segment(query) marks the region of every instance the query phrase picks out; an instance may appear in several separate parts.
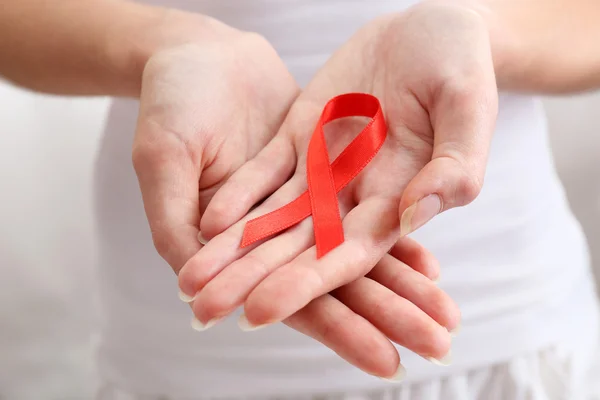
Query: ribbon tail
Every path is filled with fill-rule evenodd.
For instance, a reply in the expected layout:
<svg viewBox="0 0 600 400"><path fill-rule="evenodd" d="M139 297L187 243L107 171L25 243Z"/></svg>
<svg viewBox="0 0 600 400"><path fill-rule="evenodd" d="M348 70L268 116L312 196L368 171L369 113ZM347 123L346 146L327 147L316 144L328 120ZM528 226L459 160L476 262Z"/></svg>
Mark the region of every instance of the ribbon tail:
<svg viewBox="0 0 600 400"><path fill-rule="evenodd" d="M298 223L311 215L311 205L308 190L298 198L286 205L260 217L248 221L245 226L240 247L243 248L263 239L265 239L290 227Z"/></svg>
<svg viewBox="0 0 600 400"><path fill-rule="evenodd" d="M336 188L331 167L323 130L324 123L320 121L310 141L307 156L307 177L313 217L314 231L317 254L317 258L320 258L331 250L343 243L344 239L343 227L339 209Z"/></svg>

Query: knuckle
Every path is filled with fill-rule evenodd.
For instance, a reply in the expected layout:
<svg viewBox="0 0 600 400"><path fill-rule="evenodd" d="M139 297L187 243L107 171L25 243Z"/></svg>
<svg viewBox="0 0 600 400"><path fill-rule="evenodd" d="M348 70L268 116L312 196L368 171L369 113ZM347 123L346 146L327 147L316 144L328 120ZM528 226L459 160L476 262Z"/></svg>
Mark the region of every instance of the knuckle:
<svg viewBox="0 0 600 400"><path fill-rule="evenodd" d="M181 147L174 145L167 140L161 142L157 142L148 140L141 143L134 144L131 157L134 169L138 173L145 171L157 171L162 169L167 166L171 162L178 160L183 160L188 155L183 153Z"/></svg>
<svg viewBox="0 0 600 400"><path fill-rule="evenodd" d="M457 107L457 109L462 109L472 103L477 89L471 85L465 82L455 81L449 81L453 83L448 83L447 86L449 86L447 93L451 102L453 106Z"/></svg>
<svg viewBox="0 0 600 400"><path fill-rule="evenodd" d="M267 297L262 294L251 293L244 304L244 312L249 319L259 324L266 323L272 323L275 316L279 314L279 303L272 301L270 297Z"/></svg>
<svg viewBox="0 0 600 400"><path fill-rule="evenodd" d="M425 357L432 357L438 359L446 355L450 349L451 345L451 336L448 330L440 324L433 318L424 313L419 313L418 317L412 320L411 326L404 330L404 335L396 338L397 343Z"/></svg>
<svg viewBox="0 0 600 400"><path fill-rule="evenodd" d="M457 184L457 198L460 204L465 205L471 203L480 193L482 189L483 185L483 181L475 174L466 170L466 168L464 168L462 173L459 177Z"/></svg>
<svg viewBox="0 0 600 400"><path fill-rule="evenodd" d="M291 275L290 282L297 282L297 286L295 290L301 292L305 296L311 297L316 293L322 291L326 286L325 282L322 275L314 268L304 267L300 267L302 268L297 268L293 271L297 273Z"/></svg>
<svg viewBox="0 0 600 400"><path fill-rule="evenodd" d="M233 176L235 184L241 187L239 189L244 189L244 193L249 192L249 189L254 189L254 187L244 183L255 181L259 177L268 177L272 174L274 161L273 158L268 155L263 153L252 159L246 162L246 164L240 169L238 173ZM238 191L242 194L242 190Z"/></svg>
<svg viewBox="0 0 600 400"><path fill-rule="evenodd" d="M241 204L245 206L249 205L250 202L253 202L254 198L253 191L254 193L254 187L253 187L247 183L252 181L248 179L243 180L238 177L231 180L225 184L225 189L223 192L223 197L227 197L229 199L235 199L235 204ZM223 200L220 205L227 209L222 211L232 210L232 204L228 204Z"/></svg>
<svg viewBox="0 0 600 400"><path fill-rule="evenodd" d="M415 265L413 268L422 274L431 280L436 279L440 274L440 268L439 263L435 257L430 253L425 251L421 251L415 250L414 261Z"/></svg>
<svg viewBox="0 0 600 400"><path fill-rule="evenodd" d="M378 316L384 320L389 318L393 318L393 313L389 305L397 301L398 296L394 292L390 291L385 293L385 295L380 295L377 300L371 304L372 310L371 308L372 315Z"/></svg>
<svg viewBox="0 0 600 400"><path fill-rule="evenodd" d="M477 110L481 107L481 102L488 97L486 96L482 97L481 93L482 89L475 82L462 81L447 83L446 93L445 93L448 106L450 110L458 110L459 113L470 114L474 114L478 115L481 113Z"/></svg>
<svg viewBox="0 0 600 400"><path fill-rule="evenodd" d="M334 336L335 325L333 321L327 321L326 323L322 324L319 326L318 335L319 338L322 343L329 343L332 339Z"/></svg>
<svg viewBox="0 0 600 400"><path fill-rule="evenodd" d="M256 276L265 277L273 271L264 261L260 256L252 252L249 253L242 259L245 264L245 269L253 271L253 275Z"/></svg>
<svg viewBox="0 0 600 400"><path fill-rule="evenodd" d="M206 219L203 218L201 229L207 233L210 229L206 224L209 220L214 224L221 225L225 221L227 221L231 213L230 208L228 202L215 198L211 202L204 215Z"/></svg>
<svg viewBox="0 0 600 400"><path fill-rule="evenodd" d="M398 269L389 274L389 282L386 282L386 286L395 292L397 292L405 283L406 278L400 269Z"/></svg>
<svg viewBox="0 0 600 400"><path fill-rule="evenodd" d="M138 172L153 162L153 160L157 159L157 156L155 152L151 147L144 145L134 145L132 152L132 161L134 169Z"/></svg>
<svg viewBox="0 0 600 400"><path fill-rule="evenodd" d="M194 303L194 311L195 315L202 317L203 320L209 320L218 317L228 310L230 305L226 303L226 298L216 291L211 289L211 285L209 283L200 293L200 294Z"/></svg>
<svg viewBox="0 0 600 400"><path fill-rule="evenodd" d="M399 344L410 349L415 352L425 357L432 357L436 359L441 359L450 351L452 340L451 336L447 329L441 326L435 322L430 320L426 321L422 320L420 324L416 325L412 330L414 335L409 339L399 341Z"/></svg>
<svg viewBox="0 0 600 400"><path fill-rule="evenodd" d="M432 308L437 311L442 315L446 314L447 305L449 300L445 294L442 290L436 287L431 287L426 296Z"/></svg>
<svg viewBox="0 0 600 400"><path fill-rule="evenodd" d="M475 113L476 115L485 114L485 110L493 109L497 100L497 96L495 90L495 86L490 84L485 79L475 76L461 79L451 78L445 79L441 87L442 98L450 109L466 115Z"/></svg>
<svg viewBox="0 0 600 400"><path fill-rule="evenodd" d="M243 183L234 177L226 182L215 195L211 201L205 214L206 219L203 223L202 228L210 230L210 227L205 225L207 223L218 230L217 234L230 226L249 209L250 203L252 200L252 196L248 187Z"/></svg>
<svg viewBox="0 0 600 400"><path fill-rule="evenodd" d="M152 228L151 233L154 246L158 253L161 257L168 261L170 255L176 243L175 239L175 235L169 230L161 228Z"/></svg>
<svg viewBox="0 0 600 400"><path fill-rule="evenodd" d="M360 240L352 240L352 246L350 246L352 255L348 258L352 260L347 266L347 271L357 277L360 275L364 275L374 268L378 261L376 251L373 251L377 244L373 241L376 239L369 237L365 237Z"/></svg>
<svg viewBox="0 0 600 400"><path fill-rule="evenodd" d="M216 303L214 299L207 299L205 298L201 299L200 296L193 302L193 313L198 320L203 321L209 321L218 316L220 310Z"/></svg>
<svg viewBox="0 0 600 400"><path fill-rule="evenodd" d="M203 266L207 265L204 259L194 255L178 272L178 279L179 287L189 293L199 293L206 298L212 298L212 297L203 292L205 287L213 277L210 270L207 271Z"/></svg>
<svg viewBox="0 0 600 400"><path fill-rule="evenodd" d="M428 295L427 297L433 310L436 310L436 321L443 326L449 329L454 328L458 323L460 319L460 311L457 306L447 294L436 286Z"/></svg>
<svg viewBox="0 0 600 400"><path fill-rule="evenodd" d="M194 267L187 265L181 269L178 274L178 283L179 287L183 290L187 289L186 293L193 294L191 293L197 294L197 285L196 272Z"/></svg>
<svg viewBox="0 0 600 400"><path fill-rule="evenodd" d="M351 312L338 312L329 319L327 319L325 323L318 325L318 333L323 343L331 343L335 342L338 335L340 331L340 327L350 326L354 325L352 320L353 316Z"/></svg>

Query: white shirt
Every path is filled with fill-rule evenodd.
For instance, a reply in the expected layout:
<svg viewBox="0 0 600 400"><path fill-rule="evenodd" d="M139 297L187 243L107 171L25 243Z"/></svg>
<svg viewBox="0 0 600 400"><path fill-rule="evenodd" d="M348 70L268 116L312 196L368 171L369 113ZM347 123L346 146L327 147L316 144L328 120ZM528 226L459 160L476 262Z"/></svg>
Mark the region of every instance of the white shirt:
<svg viewBox="0 0 600 400"><path fill-rule="evenodd" d="M438 256L442 266L442 286L460 305L463 316L463 330L453 342L454 364L448 368L437 367L401 348L401 356L411 382L500 361L567 339L571 331L580 327L586 312L595 306L584 237L567 204L551 158L543 110L538 99L502 93L498 122L491 149L484 188L476 201L466 207L445 212L412 235ZM238 330L235 316L202 334L190 329L191 310L177 299L177 281L170 269L154 251L129 155L138 107L135 101L117 100L113 106L97 163L95 187L100 247L98 267L104 313L99 348L100 372L106 380L134 392L188 396L233 396L298 394L366 389L389 384L354 369L324 346L280 324L249 334ZM300 83L304 85L335 50L366 22L383 13L401 10L415 2L392 0L365 1L319 0L181 0L164 4L205 13L238 28L258 32L269 39Z"/></svg>

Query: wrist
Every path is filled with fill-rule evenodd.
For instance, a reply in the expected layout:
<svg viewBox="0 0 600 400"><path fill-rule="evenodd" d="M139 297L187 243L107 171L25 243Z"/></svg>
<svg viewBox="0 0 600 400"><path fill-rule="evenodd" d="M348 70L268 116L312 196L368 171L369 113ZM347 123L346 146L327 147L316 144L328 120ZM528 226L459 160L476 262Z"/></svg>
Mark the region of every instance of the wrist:
<svg viewBox="0 0 600 400"><path fill-rule="evenodd" d="M487 29L489 36L490 45L497 85L499 89L514 89L515 75L529 64L525 58L528 53L520 49L522 42L517 35L506 22L499 2L487 0L460 0L461 4L475 13L481 18ZM514 59L519 59L519 70L514 69Z"/></svg>
<svg viewBox="0 0 600 400"><path fill-rule="evenodd" d="M498 88L506 89L510 88L514 73L511 70L511 59L514 59L514 54L525 54L519 48L520 42L514 33L507 26L504 22L501 14L496 6L499 3L491 0L425 0L420 4L439 5L443 5L453 7L473 16L483 24L488 33L491 53ZM527 60L520 60L520 64L522 67Z"/></svg>
<svg viewBox="0 0 600 400"><path fill-rule="evenodd" d="M107 23L101 46L101 56L110 77L110 95L117 96L138 97L141 85L141 76L147 55L151 50L153 41L151 32L158 26L162 24L165 17L166 10L125 1L113 1L105 3L110 8L109 12L112 16L111 22Z"/></svg>
<svg viewBox="0 0 600 400"><path fill-rule="evenodd" d="M116 96L139 97L144 68L151 57L158 52L167 48L194 42L217 40L231 34L235 30L209 17L166 8L154 7L131 2L117 2L119 9L114 12L120 17L107 30L104 47L110 70L113 72L118 82Z"/></svg>

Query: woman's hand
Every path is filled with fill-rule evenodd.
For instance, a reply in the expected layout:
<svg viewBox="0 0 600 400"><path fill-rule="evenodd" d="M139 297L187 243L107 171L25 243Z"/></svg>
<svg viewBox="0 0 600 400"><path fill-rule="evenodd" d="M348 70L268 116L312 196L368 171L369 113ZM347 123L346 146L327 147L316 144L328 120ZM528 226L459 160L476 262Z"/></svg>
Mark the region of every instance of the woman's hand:
<svg viewBox="0 0 600 400"><path fill-rule="evenodd" d="M401 14L385 17L368 24L335 54L296 100L278 134L258 156L238 170L213 198L201 223L201 231L211 241L184 266L180 274L180 286L186 294L199 293L194 306L195 313L205 321L225 315L244 302L247 319L252 325L261 325L284 320L313 300L366 274L378 263L399 237L416 229L440 212L469 203L477 196L482 185L488 151L497 114L497 91L487 28L481 17L469 9L451 5L423 3ZM287 204L306 190L306 151L311 134L326 102L336 95L348 92L369 92L381 100L390 131L382 149L362 173L339 194L346 241L318 261L315 256L312 221L308 219L276 237L247 248L238 248L246 221ZM330 155L336 157L363 125L359 120L343 120L326 126ZM266 201L245 217L246 213L262 199L270 195ZM457 317L445 326L451 330L459 322ZM281 160L297 160L295 168ZM235 279L242 272L245 279Z"/></svg>
<svg viewBox="0 0 600 400"><path fill-rule="evenodd" d="M447 294L433 282L439 278L439 264L433 255L412 239L405 237L398 241L367 275L317 298L285 320L285 324L323 343L353 365L373 375L398 381L404 377L405 371L392 341L439 365L449 365L451 361L451 332L459 329L460 313L458 307ZM234 304L243 294L222 296L207 287L207 291L201 291L193 306L196 315L203 319L222 312L222 299L231 299ZM254 280L255 269L245 272L238 268L238 276L230 275L234 286L245 279ZM241 321L244 329L252 328L245 319Z"/></svg>
<svg viewBox="0 0 600 400"><path fill-rule="evenodd" d="M212 196L238 167L254 157L276 134L300 90L271 46L257 35L242 33L212 22L218 31L190 33L183 22L177 25L178 34L185 33L188 39L165 45L151 58L145 69L141 95L140 113L133 151L133 158L149 222L157 250L176 272L202 247L198 239L200 221ZM406 345L428 357L440 358L447 353L450 343L448 332L441 325L452 325L459 314L456 305L430 281L439 275L438 262L422 247L407 239L399 242L394 251L373 272L372 279L365 278L338 290L334 296L322 296L285 321L292 327L319 340L359 367L375 375L398 378L399 356L387 337L401 342L406 337ZM295 163L295 158L282 157L263 167L262 173L272 184L271 190L277 189L277 183L287 178ZM293 153L292 143L284 143L288 148L274 148L284 154ZM194 322L196 329L208 328L208 319L201 318L205 325ZM238 201L245 205L246 192L240 190ZM241 271L235 278L244 281L246 274ZM404 333L409 331L419 333L414 338Z"/></svg>
<svg viewBox="0 0 600 400"><path fill-rule="evenodd" d="M239 167L252 158L269 142L278 130L299 91L297 84L269 43L258 35L237 31L218 22L203 17L176 12L170 29L163 28L164 42L146 64L143 77L138 122L133 148L133 162L138 177L147 216L157 250L176 272L201 248L198 240L200 220L213 194ZM291 160L281 159L276 167L282 173L293 165Z"/></svg>

